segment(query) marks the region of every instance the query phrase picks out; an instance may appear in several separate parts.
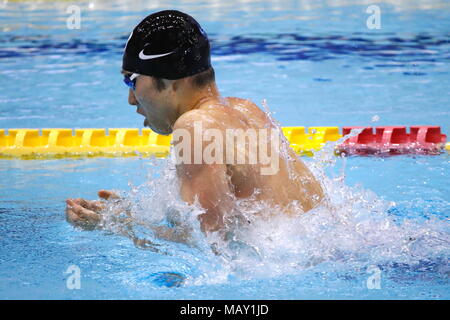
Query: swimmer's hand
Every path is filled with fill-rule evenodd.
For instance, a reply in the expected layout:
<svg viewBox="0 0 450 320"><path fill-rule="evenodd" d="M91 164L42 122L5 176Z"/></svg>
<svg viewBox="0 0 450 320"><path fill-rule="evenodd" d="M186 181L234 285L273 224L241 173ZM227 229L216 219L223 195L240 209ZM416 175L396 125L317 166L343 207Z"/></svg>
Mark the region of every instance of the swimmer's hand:
<svg viewBox="0 0 450 320"><path fill-rule="evenodd" d="M91 200L87 200L80 198L74 199L66 199L66 217L67 221L73 225L81 228L87 230L92 230L96 228L102 220L101 211L105 209L105 203L99 201ZM116 199L120 197L113 192L108 190L101 190L97 193L99 197L106 200L110 199Z"/></svg>

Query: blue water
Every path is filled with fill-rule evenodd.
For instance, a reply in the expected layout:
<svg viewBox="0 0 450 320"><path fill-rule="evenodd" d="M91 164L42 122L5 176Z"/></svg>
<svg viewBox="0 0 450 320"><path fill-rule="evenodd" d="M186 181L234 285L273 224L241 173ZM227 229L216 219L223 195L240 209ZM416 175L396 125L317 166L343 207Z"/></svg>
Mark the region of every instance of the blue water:
<svg viewBox="0 0 450 320"><path fill-rule="evenodd" d="M211 253L202 241L196 246L159 242L160 251L137 249L129 239L107 231L80 231L67 224L64 215L65 199L71 197L95 198L98 189L116 189L126 194L138 188L146 199L137 201L152 214L158 213L167 202L176 202L169 195L173 187L161 176L167 161L136 158L112 159L0 160L0 298L42 298L259 299L337 298L352 299L446 299L450 297L449 236L450 188L448 184L450 157L444 153L438 156L402 156L386 158L371 157L340 159L323 170L328 177L323 182L338 209L333 220L328 212L320 212L292 224L307 231L302 234L281 221L257 230L261 235L270 234L277 241L271 246L249 230L248 243L261 243L262 260L235 249L237 260L222 260ZM381 30L366 29L367 6L352 0L328 6L322 1L245 2L231 1L204 1L166 2L162 8L151 2L112 1L0 3L0 128L97 127L141 127L143 119L127 102L127 90L120 75L122 50L131 29L147 14L162 9L175 8L193 15L202 25L212 40L212 59L216 72L219 89L223 95L249 98L259 104L265 99L275 118L284 126L405 125L440 125L445 134L450 134L450 76L450 4L445 1L418 1L413 4L382 3ZM82 18L80 31L66 29L67 7L71 4L80 5ZM66 285L68 274L64 273L73 264L81 269L81 289L69 290ZM380 289L368 289L371 265L381 270ZM321 161L304 159L311 167ZM180 284L178 273L187 278Z"/></svg>

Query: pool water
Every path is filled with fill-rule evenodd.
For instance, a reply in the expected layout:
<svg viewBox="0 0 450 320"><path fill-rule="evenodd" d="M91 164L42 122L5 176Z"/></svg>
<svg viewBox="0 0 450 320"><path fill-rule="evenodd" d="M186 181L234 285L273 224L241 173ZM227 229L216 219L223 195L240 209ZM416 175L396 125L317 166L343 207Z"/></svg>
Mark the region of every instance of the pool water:
<svg viewBox="0 0 450 320"><path fill-rule="evenodd" d="M0 298L99 299L107 298L162 299L450 299L450 272L449 183L450 156L446 153L434 156L356 157L338 158L324 152L304 160L320 179L334 209L319 208L310 214L291 219L280 217L271 221L256 219L251 227L236 231L236 240L221 247L222 255L215 255L209 246L215 239L202 237L195 220L196 208L186 208L178 198L172 165L167 159L129 158L102 158L39 160L0 160ZM0 128L36 128L141 127L143 120L127 102L127 90L120 75L122 49L132 28L150 12L172 8L188 12L199 21L212 40L212 60L222 95L248 98L261 105L264 98L277 121L283 126L406 125L439 125L446 134L450 134L450 76L450 4L445 1L386 2L381 3L381 29L367 29L367 2L351 1L341 2L295 1L191 1L158 3L147 1L21 2L0 2ZM155 244L145 249L136 247L130 239L117 234L114 223L104 230L81 231L65 222L65 199L73 197L95 198L98 189L115 189L133 203L133 214L141 221L151 224L164 223L167 207L181 209L182 219L194 229L192 243L188 245L159 240L147 229L136 227L135 233ZM68 5L81 7L81 29L67 29ZM80 289L68 289L69 266L76 266L80 272Z"/></svg>

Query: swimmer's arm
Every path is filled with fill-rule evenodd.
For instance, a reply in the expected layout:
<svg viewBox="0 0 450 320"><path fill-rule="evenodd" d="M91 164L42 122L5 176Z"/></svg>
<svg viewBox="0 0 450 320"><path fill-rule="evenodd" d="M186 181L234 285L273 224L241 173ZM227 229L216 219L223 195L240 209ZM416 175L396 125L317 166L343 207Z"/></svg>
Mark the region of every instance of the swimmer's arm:
<svg viewBox="0 0 450 320"><path fill-rule="evenodd" d="M192 205L197 200L206 213L199 215L202 232L213 232L222 229L224 225L224 214L232 210L234 203L227 177L226 168L226 164L192 164L190 165L182 164L177 166L177 173L180 180L180 191L182 200Z"/></svg>
<svg viewBox="0 0 450 320"><path fill-rule="evenodd" d="M92 200L78 199L67 199L66 217L68 221L74 225L82 228L86 230L101 229L105 226L102 223L102 211L107 208L104 202ZM115 192L101 189L98 193L99 197L105 200L112 199L117 200L116 207L110 217L114 221L115 229L117 233L127 237L137 246L143 248L154 248L154 244L149 240L140 238L135 235L133 225L140 222L134 221L129 211L131 205L118 196ZM189 243L191 240L191 233L189 228L178 223L174 228L170 228L163 226L150 226L143 224L144 228L151 228L155 234L157 238L161 238L166 240L184 243ZM172 211L172 216L176 213Z"/></svg>
<svg viewBox="0 0 450 320"><path fill-rule="evenodd" d="M213 111L203 110L192 110L182 115L176 122L174 126L173 141L175 148L177 148L177 144L183 142L190 141L186 147L190 147L190 156L186 155L189 159L183 159L177 158L177 174L180 184L180 193L182 200L190 204L194 204L197 200L206 213L199 215L202 232L211 232L220 230L224 225L224 214L231 211L234 206L234 195L231 189L227 172L227 165L221 160L222 164L206 162L205 158L197 159L194 157L198 153L203 155L203 151L208 147L211 141L204 141L199 145L195 139L199 139L199 135L196 129L196 124L201 123L203 133L210 129L219 130L224 133L226 129L222 127L221 113L217 114ZM213 152L225 155L225 145L223 145L223 150L216 150ZM176 157L180 156L179 152L175 152ZM183 150L183 152L188 152L188 150Z"/></svg>
<svg viewBox="0 0 450 320"><path fill-rule="evenodd" d="M136 246L144 248L153 246L152 242L146 239L140 238L135 235L134 228L135 225L143 225L141 226L152 230L157 238L176 242L189 244L192 239L191 235L192 231L189 227L177 221L176 216L177 212L173 209L168 212L172 217L171 221L175 227L157 226L151 225L134 220L127 207L131 207L131 204L125 205L125 210L118 210L116 213L117 220L115 221L118 228L117 230L120 234L129 238ZM125 212L125 217L119 218L121 212Z"/></svg>
<svg viewBox="0 0 450 320"><path fill-rule="evenodd" d="M191 239L191 233L189 229L187 228L177 228L177 229L164 226L154 226L152 227L151 227L155 234L157 238L165 239L165 240L182 243L189 243Z"/></svg>

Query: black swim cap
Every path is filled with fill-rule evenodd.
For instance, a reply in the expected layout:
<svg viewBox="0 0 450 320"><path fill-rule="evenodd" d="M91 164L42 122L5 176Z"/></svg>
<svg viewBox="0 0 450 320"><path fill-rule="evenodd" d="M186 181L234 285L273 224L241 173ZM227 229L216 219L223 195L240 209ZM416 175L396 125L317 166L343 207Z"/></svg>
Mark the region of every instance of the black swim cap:
<svg viewBox="0 0 450 320"><path fill-rule="evenodd" d="M165 10L149 15L135 27L128 40L123 57L123 63L122 68L127 71L140 74L173 80L190 76L206 70L211 66L210 57L210 48L209 41L206 34L196 20L187 14L174 10Z"/></svg>

